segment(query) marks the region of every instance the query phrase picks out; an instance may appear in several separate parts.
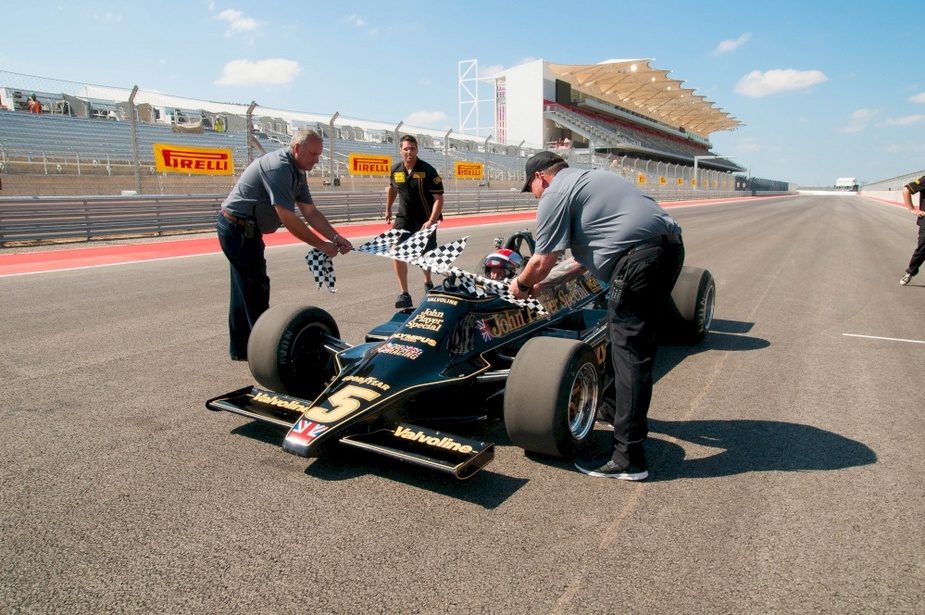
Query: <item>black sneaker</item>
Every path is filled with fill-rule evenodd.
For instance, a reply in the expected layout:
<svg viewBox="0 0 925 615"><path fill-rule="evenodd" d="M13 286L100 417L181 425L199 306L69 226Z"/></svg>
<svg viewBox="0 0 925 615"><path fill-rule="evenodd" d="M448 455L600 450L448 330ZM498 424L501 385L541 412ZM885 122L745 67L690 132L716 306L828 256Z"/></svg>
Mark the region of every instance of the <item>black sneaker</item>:
<svg viewBox="0 0 925 615"><path fill-rule="evenodd" d="M597 477L614 478L621 480L632 481L641 481L646 479L649 475L646 468L630 464L628 467L622 467L610 457L576 461L574 465L580 471L588 475Z"/></svg>
<svg viewBox="0 0 925 615"><path fill-rule="evenodd" d="M395 303L395 308L409 308L413 306L411 295L406 292L402 292L398 297Z"/></svg>
<svg viewBox="0 0 925 615"><path fill-rule="evenodd" d="M425 282L424 286L425 290L425 293L430 293L434 288L434 284L431 282Z"/></svg>

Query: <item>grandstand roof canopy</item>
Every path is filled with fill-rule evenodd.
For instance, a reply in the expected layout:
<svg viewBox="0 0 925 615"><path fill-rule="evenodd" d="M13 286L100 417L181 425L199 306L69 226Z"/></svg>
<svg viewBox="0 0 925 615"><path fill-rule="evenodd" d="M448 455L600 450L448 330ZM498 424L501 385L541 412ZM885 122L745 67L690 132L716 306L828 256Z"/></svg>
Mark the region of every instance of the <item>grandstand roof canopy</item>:
<svg viewBox="0 0 925 615"><path fill-rule="evenodd" d="M610 60L596 64L586 65L547 64L549 68L563 81L568 82L572 88L626 110L634 111L672 127L682 128L691 133L707 137L713 132L738 128L742 123L691 89L682 87L683 82L668 77L669 71L650 67L650 59Z"/></svg>

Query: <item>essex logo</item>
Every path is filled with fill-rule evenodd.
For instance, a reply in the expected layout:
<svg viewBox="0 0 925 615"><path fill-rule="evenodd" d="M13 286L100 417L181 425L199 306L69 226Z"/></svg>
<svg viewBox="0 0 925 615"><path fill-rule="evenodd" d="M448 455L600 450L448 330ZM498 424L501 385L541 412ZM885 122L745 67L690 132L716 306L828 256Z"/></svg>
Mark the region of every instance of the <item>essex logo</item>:
<svg viewBox="0 0 925 615"><path fill-rule="evenodd" d="M202 148L153 143L156 168L157 172L169 172L206 175L232 175L234 170L232 149L224 149Z"/></svg>
<svg viewBox="0 0 925 615"><path fill-rule="evenodd" d="M392 156L382 156L359 154L352 154L348 156L349 163L348 166L350 175L358 175L389 176L392 164Z"/></svg>

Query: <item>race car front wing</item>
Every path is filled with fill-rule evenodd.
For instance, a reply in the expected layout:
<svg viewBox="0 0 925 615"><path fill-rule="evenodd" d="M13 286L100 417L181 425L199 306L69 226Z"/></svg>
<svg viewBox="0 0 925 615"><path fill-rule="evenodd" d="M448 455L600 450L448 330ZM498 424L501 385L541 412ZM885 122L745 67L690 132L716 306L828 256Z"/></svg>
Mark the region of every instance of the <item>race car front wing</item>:
<svg viewBox="0 0 925 615"><path fill-rule="evenodd" d="M348 431L339 436L331 435L339 443L442 472L449 473L461 480L470 478L494 459L494 443L466 438L441 431L405 423L399 423L368 431ZM230 412L285 428L290 431L290 436L284 440L283 447L287 452L301 456L311 456L305 443L312 434L306 433L301 437L292 437L294 432L301 431L299 426L305 423L307 428L325 430L325 426L304 419L304 411L311 407L308 402L251 386L208 400L205 405L209 410Z"/></svg>

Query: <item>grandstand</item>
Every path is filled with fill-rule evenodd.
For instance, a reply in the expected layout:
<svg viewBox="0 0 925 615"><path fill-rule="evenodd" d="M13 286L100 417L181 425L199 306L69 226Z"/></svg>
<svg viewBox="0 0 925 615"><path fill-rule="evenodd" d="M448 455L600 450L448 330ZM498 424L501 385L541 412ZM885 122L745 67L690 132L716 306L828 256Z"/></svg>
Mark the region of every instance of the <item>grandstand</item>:
<svg viewBox="0 0 925 615"><path fill-rule="evenodd" d="M740 122L688 88L680 81L668 78L668 71L652 67L647 59L613 60L590 65L566 65L537 60L503 71L489 77L494 95L494 133L504 142L540 142L545 149L581 150L588 156L611 160L624 156L693 166L695 158L703 158L702 167L724 172L741 172L745 169L710 151L709 134L721 130L733 130L741 126ZM464 74L472 73L470 60L460 67L460 108L466 107Z"/></svg>
<svg viewBox="0 0 925 615"><path fill-rule="evenodd" d="M173 96L147 90L88 85L0 71L0 170L7 178L2 196L57 194L118 194L132 188L146 194L226 192L234 178L205 178L155 172L154 143L232 150L236 174L258 154L284 146L293 132L307 126L326 136L325 154L308 179L313 188L335 189L349 175L348 189L382 189L382 177L356 177L349 174L348 158L351 153L397 157L396 143L400 134L415 134L420 144L423 158L439 169L450 189L514 189L523 181L524 158L543 149L556 150L574 165L609 168L653 191L702 189L743 190L752 179L738 175L745 169L711 152L710 132L737 128L740 123L644 60L609 61L598 65L556 65L539 60L492 76L494 116L489 139L463 125L454 133L395 123L264 108L251 104L219 103ZM455 161L481 162L487 171L482 181L455 178ZM25 98L35 92L43 107L41 116L24 111Z"/></svg>

